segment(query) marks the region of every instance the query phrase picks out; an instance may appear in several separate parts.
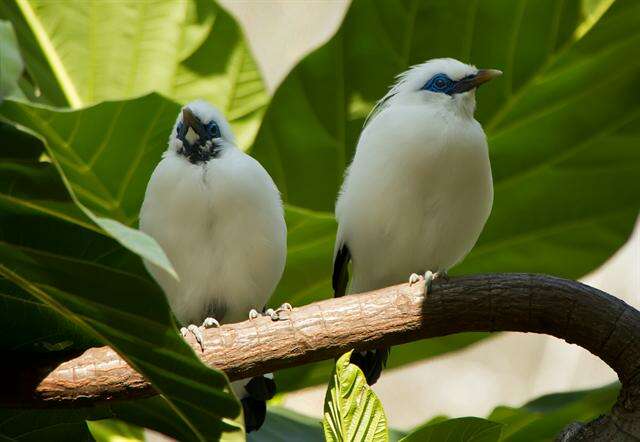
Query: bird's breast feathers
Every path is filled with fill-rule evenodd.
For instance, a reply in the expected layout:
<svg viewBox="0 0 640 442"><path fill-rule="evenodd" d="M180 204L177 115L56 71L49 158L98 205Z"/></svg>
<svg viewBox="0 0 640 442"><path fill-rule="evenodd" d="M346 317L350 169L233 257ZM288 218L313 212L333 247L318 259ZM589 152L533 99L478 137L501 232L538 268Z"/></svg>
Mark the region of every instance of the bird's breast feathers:
<svg viewBox="0 0 640 442"><path fill-rule="evenodd" d="M360 280L365 289L368 283L362 281L364 272L373 276L383 274L399 276L407 272L447 269L465 256L475 243L490 212L493 198L491 172L485 135L477 122L471 119L463 119L446 114L431 114L415 107L411 109L387 109L375 117L366 128L359 141L356 154L345 179L336 207L336 213L339 223L339 241L346 241L352 253L354 265L354 282ZM380 279L370 284L381 284Z"/></svg>
<svg viewBox="0 0 640 442"><path fill-rule="evenodd" d="M171 282L159 269L148 266L149 270L159 279L179 319L190 317L189 311L201 312L208 299L219 297L229 304L229 315L236 316L236 312L262 307L273 290L283 271L286 251L286 228L279 194L272 180L260 164L242 152L225 151L220 157L204 165L195 165L177 156L167 156L158 165L149 183L141 212L140 228L156 239L165 251L180 276L180 283ZM242 319L228 317L224 320Z"/></svg>

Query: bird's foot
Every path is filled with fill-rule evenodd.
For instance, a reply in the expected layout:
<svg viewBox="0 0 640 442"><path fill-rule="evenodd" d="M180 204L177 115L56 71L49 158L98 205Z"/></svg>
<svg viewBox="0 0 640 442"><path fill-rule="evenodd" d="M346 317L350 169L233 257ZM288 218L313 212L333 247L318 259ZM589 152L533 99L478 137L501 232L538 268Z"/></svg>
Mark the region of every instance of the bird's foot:
<svg viewBox="0 0 640 442"><path fill-rule="evenodd" d="M273 321L277 321L281 319L280 314L281 313L285 311L290 311L294 310L290 303L282 303L281 306L276 309L275 310L270 308L265 311L265 314L269 316Z"/></svg>
<svg viewBox="0 0 640 442"><path fill-rule="evenodd" d="M438 279L442 279L448 282L449 278L446 270L441 270L434 273L428 270L424 273L425 287L424 295L425 296L431 292L432 284L434 280ZM414 284L420 280L420 276L416 273L412 273L409 278L409 284L410 286Z"/></svg>
<svg viewBox="0 0 640 442"><path fill-rule="evenodd" d="M194 324L191 324L186 327L182 327L180 330L183 337L186 337L189 332L194 335L196 340L200 346L202 351L204 352L205 346L202 331L199 327ZM220 327L219 323L216 319L211 317L206 317L201 326L202 328L206 329L214 327Z"/></svg>
<svg viewBox="0 0 640 442"><path fill-rule="evenodd" d="M284 303L276 309L270 308L263 310L262 316L269 316L273 321L277 321L281 319L279 314L284 311L291 311L293 308L290 303ZM251 309L249 313L249 320L253 320L257 318L262 315L255 309Z"/></svg>
<svg viewBox="0 0 640 442"><path fill-rule="evenodd" d="M214 327L218 328L220 327L220 323L214 318L210 317L207 317L203 322L202 327L204 327L206 329Z"/></svg>

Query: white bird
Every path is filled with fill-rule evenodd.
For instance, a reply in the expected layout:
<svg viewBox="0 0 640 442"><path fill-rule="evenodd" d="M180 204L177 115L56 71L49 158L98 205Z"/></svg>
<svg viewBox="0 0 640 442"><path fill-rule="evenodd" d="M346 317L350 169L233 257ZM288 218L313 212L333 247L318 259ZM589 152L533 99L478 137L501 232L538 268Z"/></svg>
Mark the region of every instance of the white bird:
<svg viewBox="0 0 640 442"><path fill-rule="evenodd" d="M181 110L170 136L167 148L149 181L140 214L140 229L155 239L166 253L179 277L179 281L147 260L144 265L162 288L176 317L181 323L190 325L182 330L183 336L190 330L204 349L201 330L195 323L206 327L219 326L219 322L237 322L246 318L251 309L263 309L281 277L285 266L287 233L279 191L270 176L259 163L236 147L231 127L219 111L204 101L193 101ZM265 401L276 392L273 381L263 377L232 383L233 389L241 399L245 412L246 430L251 431L262 424L266 410Z"/></svg>
<svg viewBox="0 0 640 442"><path fill-rule="evenodd" d="M347 172L337 200L335 213L339 224L334 254L333 284L335 296L368 291L404 282L409 274L411 284L418 280L417 273L424 273L428 291L433 277L446 276L447 271L466 256L477 240L491 211L493 199L493 184L486 137L481 125L474 119L476 87L502 74L497 70L481 70L453 59L432 59L411 68L399 76L397 82L377 104L367 120L358 142L354 158ZM362 368L370 385L377 381L388 356L388 349L353 354L352 361ZM352 262L353 278L348 288L348 260Z"/></svg>

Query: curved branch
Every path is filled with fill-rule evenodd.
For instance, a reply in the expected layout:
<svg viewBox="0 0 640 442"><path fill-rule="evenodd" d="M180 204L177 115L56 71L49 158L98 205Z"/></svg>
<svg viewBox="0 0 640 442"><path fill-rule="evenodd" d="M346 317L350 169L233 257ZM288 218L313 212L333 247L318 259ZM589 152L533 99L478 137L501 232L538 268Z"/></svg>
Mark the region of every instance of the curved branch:
<svg viewBox="0 0 640 442"><path fill-rule="evenodd" d="M317 302L282 314L283 319L275 322L266 317L204 331L206 351L202 352L191 337L187 341L206 364L223 370L232 381L334 357L353 348L361 350L404 343L421 339L471 331L517 331L549 334L581 346L600 358L616 371L623 385L619 399L610 414L586 425L574 424L561 435L566 440L611 440L612 434L640 438L640 312L619 299L598 290L576 282L548 276L524 274L495 274L464 277L445 282L436 282L429 296L423 297L424 282L399 285L367 293ZM154 395L153 387L134 371L111 348L91 348L79 357L60 363L55 361L20 364L2 368L13 372L2 377L9 385L0 387L0 405L17 407L57 407L84 406L98 402Z"/></svg>

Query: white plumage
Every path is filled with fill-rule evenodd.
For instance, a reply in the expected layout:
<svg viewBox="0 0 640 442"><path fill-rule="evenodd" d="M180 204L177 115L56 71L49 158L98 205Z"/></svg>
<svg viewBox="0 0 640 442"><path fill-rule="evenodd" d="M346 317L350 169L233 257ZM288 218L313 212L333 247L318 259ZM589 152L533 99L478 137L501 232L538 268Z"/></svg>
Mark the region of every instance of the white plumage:
<svg viewBox="0 0 640 442"><path fill-rule="evenodd" d="M166 253L179 276L179 282L150 262L145 262L146 267L163 289L178 320L184 323L201 323L206 316L211 316L220 321L235 322L246 319L251 308L262 309L278 283L284 270L286 255L286 229L280 195L270 176L258 162L237 148L231 129L221 113L203 101L196 101L186 106L203 122L216 121L222 136L216 140L221 146L219 156L199 164L193 164L179 152L183 144L177 137L176 126L172 131L168 147L149 182L140 214L140 229L156 239Z"/></svg>
<svg viewBox="0 0 640 442"><path fill-rule="evenodd" d="M349 292L362 292L406 281L409 274L416 272L447 270L464 258L474 245L491 211L493 196L492 178L486 138L481 126L473 117L475 106L475 89L453 96L421 90L421 86L436 73L444 72L456 80L478 72L475 68L452 59L438 59L416 66L401 77L372 116L361 134L353 161L349 168L336 204L336 214L339 224L337 244L348 243L353 262L353 278Z"/></svg>
<svg viewBox="0 0 640 442"><path fill-rule="evenodd" d="M353 274L348 293L358 293L405 282L411 273L446 271L463 259L475 244L491 211L493 196L492 178L486 138L481 126L474 118L476 86L499 74L499 71L482 71L453 59L435 59L414 67L400 76L396 84L374 109L360 137L353 161L349 167L336 204L336 217L339 224L334 258L344 260L339 250L346 246L352 261ZM445 87L450 93L425 90L429 81L443 74L452 82ZM340 279L339 274L344 263L336 262L334 284ZM374 383L379 373L371 375Z"/></svg>
<svg viewBox="0 0 640 442"><path fill-rule="evenodd" d="M282 276L286 258L286 228L280 195L272 179L258 162L237 148L230 126L221 113L204 101L196 101L187 105L179 115L170 136L168 148L151 176L140 213L140 229L154 238L164 250L179 276L179 281L155 265L145 261L145 266L162 288L177 319L184 325L192 324L214 325L215 321L202 322L207 318L229 323L247 319L251 309L262 310ZM247 432L258 429L264 421L266 410L264 391L275 393L275 385L269 376L252 380L260 384L258 397L253 397L247 380L232 382L232 389L242 401ZM200 339L200 331L196 325L190 325L189 329Z"/></svg>

